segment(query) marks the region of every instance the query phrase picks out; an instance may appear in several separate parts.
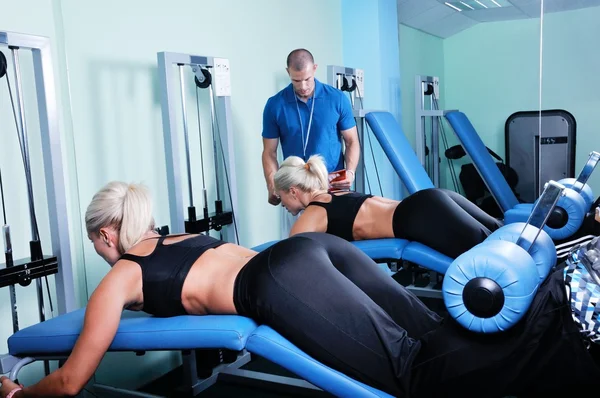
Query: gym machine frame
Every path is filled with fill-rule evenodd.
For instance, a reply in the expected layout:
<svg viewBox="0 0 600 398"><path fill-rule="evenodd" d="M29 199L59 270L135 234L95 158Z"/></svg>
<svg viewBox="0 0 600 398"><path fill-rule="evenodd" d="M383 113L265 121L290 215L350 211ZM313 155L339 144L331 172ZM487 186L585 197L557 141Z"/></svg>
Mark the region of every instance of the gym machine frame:
<svg viewBox="0 0 600 398"><path fill-rule="evenodd" d="M52 251L53 255L43 255L33 204L33 187L29 178L28 185L30 200L29 205L32 239L30 243L30 257L16 260L13 257L10 229L8 225L3 226L4 249L6 262L0 271L0 287L9 287L10 291L11 310L14 332L19 331L16 297L14 285L28 286L35 278L40 322L46 319L41 278L54 274L58 313L62 314L75 310L74 286L68 221L67 217L66 196L58 122L58 113L50 43L49 38L45 37L4 31L0 31L0 45L6 45L11 52L14 70L16 103L14 108L17 125L17 131L21 140L26 176L30 175L30 170L27 166L30 160L27 136L27 126L23 99L19 53L21 49L30 50L32 55L44 171ZM7 355L0 355L0 370L12 367L11 357ZM44 367L45 373L49 374L49 364L45 360Z"/></svg>
<svg viewBox="0 0 600 398"><path fill-rule="evenodd" d="M66 194L58 122L58 114L50 42L47 37L0 31L0 45L5 45L14 50L26 49L32 52L41 138L51 239L53 256L38 261L30 262L21 259L21 265L15 265L20 261L16 261L13 269L4 269L0 271L0 286L7 286L24 279L36 278L55 273L55 278L58 312L62 314L75 310L75 302L69 231L69 227L67 217ZM20 90L20 71L17 77L17 98L22 97ZM24 109L19 106L20 116L24 119ZM39 285L37 295L41 294Z"/></svg>
<svg viewBox="0 0 600 398"><path fill-rule="evenodd" d="M202 56L170 52L160 52L157 54L161 94L162 119L166 157L167 177L170 213L170 225L173 233L191 232L196 233L209 231L210 229L219 230L226 225L232 224L232 220L238 209L235 170L235 159L231 121L231 100L229 95L220 96L213 92L213 84L219 84L212 75L212 82L209 87L211 104L214 110L212 117L213 134L219 134L219 137L213 136L213 145L215 157L215 164L217 201L229 195L226 187L219 183L219 170L217 140L221 143L224 157L223 161L228 172L228 182L231 195L231 211L224 211L218 207L212 215L204 214L204 218L192 221L189 213L187 221L184 214L182 176L180 175L181 167L179 156L179 131L176 105L180 99L185 114L185 108L184 94L178 90L178 85L172 77L176 65L179 70L180 85L183 90L183 68L187 67L191 68L195 75L195 80L202 82L205 77L201 70L211 69L215 71L215 65L223 61L228 63L227 59L208 56ZM223 228L223 240L235 242L235 231L237 227L234 222L233 228ZM187 178L190 191L190 207L192 207L191 194L191 178ZM184 117L184 133L187 138L187 122ZM205 193L205 207L207 205Z"/></svg>
<svg viewBox="0 0 600 398"><path fill-rule="evenodd" d="M434 109L434 95L439 103L439 78L434 76L417 75L415 78L415 110L416 122L415 126L416 136L416 154L424 168L426 168L426 147L427 143L426 136L426 118L431 118L431 156L433 160L432 165L432 181L435 187L440 187L440 160L439 151L440 117L444 117L450 110L444 110ZM426 97L429 97L429 110L426 106Z"/></svg>
<svg viewBox="0 0 600 398"><path fill-rule="evenodd" d="M355 190L358 192L365 192L365 172L363 156L364 150L364 142L363 142L365 126L365 117L367 113L372 112L363 109L362 103L364 96L364 71L360 69L332 65L328 65L327 70L327 80L328 84L343 91L350 92L350 99L355 119L360 146L360 151L361 155L355 173Z"/></svg>

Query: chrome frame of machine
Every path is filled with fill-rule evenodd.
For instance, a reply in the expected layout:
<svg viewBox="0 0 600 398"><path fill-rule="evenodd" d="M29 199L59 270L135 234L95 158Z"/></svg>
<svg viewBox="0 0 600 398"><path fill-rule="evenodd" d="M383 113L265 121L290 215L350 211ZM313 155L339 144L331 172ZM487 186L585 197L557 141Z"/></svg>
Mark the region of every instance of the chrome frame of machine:
<svg viewBox="0 0 600 398"><path fill-rule="evenodd" d="M440 168L439 163L436 159L440 160L439 151L440 117L443 117L450 111L446 110L435 109L434 103L434 99L439 100L439 78L434 76L429 76L417 75L415 78L415 127L416 137L415 148L417 156L425 169L426 167L426 151L427 141L426 118L431 118L431 158L434 159L432 166L431 177L435 187L440 187ZM425 98L429 96L429 101Z"/></svg>
<svg viewBox="0 0 600 398"><path fill-rule="evenodd" d="M63 314L75 310L75 296L68 219L67 220L66 190L62 160L58 112L50 40L46 37L4 31L0 31L0 45L6 45L11 53L15 84L15 101L14 106L15 120L21 148L28 188L27 193L31 226L30 257L14 260L13 255L10 228L6 223L3 228L5 268L0 270L0 287L8 286L10 290L11 312L14 332L19 331L15 284L27 286L35 279L40 322L46 320L46 311L41 278L54 274L58 313ZM31 174L27 124L26 119L19 54L21 50L30 50L32 55L45 181L46 197L47 201L52 255L44 254L41 245L35 212ZM0 355L0 369L12 367L14 359L8 355ZM49 364L45 360L44 367L45 373L49 374Z"/></svg>
<svg viewBox="0 0 600 398"><path fill-rule="evenodd" d="M208 85L211 103L211 122L213 133L213 148L215 156L215 167L217 198L218 203L224 198L231 202L231 212L225 211L216 204L216 209L213 215L204 214L202 220L195 220L201 224L196 232L205 232L209 229L221 230L222 227L232 223L232 218L237 214L238 206L235 169L231 105L231 99L229 91L229 59L170 52L159 52L157 55L161 93L161 104L166 160L171 232L180 233L190 229L191 219L195 218L195 214L190 214L188 209L188 219L184 213L184 193L179 154L180 130L177 117L178 105L183 113L183 131L187 149L187 127L185 97L183 93L185 68L191 68L195 75L196 84L203 83L205 76L201 70L213 70L212 83ZM234 222L232 228L223 228L223 240L235 242L237 227ZM188 154L188 186L190 194L190 207L193 207L191 188L192 181L189 172L189 151ZM227 187L221 184L221 164L225 165ZM178 69L179 81L174 80L175 70ZM206 192L204 198L206 206ZM222 162L217 162L220 157ZM196 229L195 225L191 229Z"/></svg>
<svg viewBox="0 0 600 398"><path fill-rule="evenodd" d="M339 89L350 93L350 99L357 127L357 131L360 144L360 151L361 155L357 166L355 178L355 190L358 192L365 192L365 172L363 155L364 151L364 145L365 115L372 111L363 110L364 88L364 70L341 66L327 65L327 83L332 86Z"/></svg>
<svg viewBox="0 0 600 398"><path fill-rule="evenodd" d="M17 102L21 102L17 107L21 121L25 120L25 111L22 105L21 79L18 58L18 52L23 49L30 50L32 54L40 128L49 220L53 255L57 257L57 273L55 279L58 313L62 314L75 310L75 301L73 275L68 221L67 217L66 192L62 159L57 102L51 51L50 39L46 37L17 33L0 31L0 45L6 45L12 52L15 71ZM41 282L38 277L38 295L41 295ZM22 122L21 126L26 134L26 124Z"/></svg>

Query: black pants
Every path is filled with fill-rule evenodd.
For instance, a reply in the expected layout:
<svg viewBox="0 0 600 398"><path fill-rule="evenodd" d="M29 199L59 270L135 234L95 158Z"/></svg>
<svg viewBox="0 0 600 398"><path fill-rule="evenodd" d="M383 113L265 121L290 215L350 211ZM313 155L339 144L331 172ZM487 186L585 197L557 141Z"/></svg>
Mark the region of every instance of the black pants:
<svg viewBox="0 0 600 398"><path fill-rule="evenodd" d="M238 313L270 326L317 360L360 381L398 396L404 396L408 389L412 364L421 346L419 338L438 327L442 320L410 292L397 283L366 255L349 242L329 234L305 233L283 240L255 256L242 270L236 280L234 300Z"/></svg>
<svg viewBox="0 0 600 398"><path fill-rule="evenodd" d="M571 317L560 273L555 273L540 289L528 314L521 323L508 332L497 335L482 335L468 332L451 319L443 321L412 294L387 275L369 258L349 242L329 234L305 233L283 240L255 256L242 270L236 279L234 300L238 313L270 326L317 360L360 381L399 397L501 397L513 392L533 394L566 386L584 386L597 383L598 370L592 366Z"/></svg>
<svg viewBox="0 0 600 398"><path fill-rule="evenodd" d="M489 215L460 194L449 190L437 188L432 188L419 191L402 200L396 209L393 216L393 227L395 237L419 242L451 258L455 258L483 241L494 231L502 226L502 222Z"/></svg>

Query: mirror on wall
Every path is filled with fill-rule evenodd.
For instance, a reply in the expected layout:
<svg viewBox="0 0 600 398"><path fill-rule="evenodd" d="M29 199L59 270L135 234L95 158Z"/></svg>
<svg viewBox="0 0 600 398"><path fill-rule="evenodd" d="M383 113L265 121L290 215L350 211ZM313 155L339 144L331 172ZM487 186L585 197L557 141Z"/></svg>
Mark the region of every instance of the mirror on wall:
<svg viewBox="0 0 600 398"><path fill-rule="evenodd" d="M597 130L599 116L598 109L599 101L600 78L596 73L600 67L600 55L597 50L597 41L600 36L600 0L544 0L538 1L543 7L542 19L540 63L541 79L540 101L542 142L538 149L540 156L538 168L540 172L540 180L568 178L578 178L590 158L590 152L600 151L600 136ZM586 180L596 198L600 189L600 168L596 168Z"/></svg>
<svg viewBox="0 0 600 398"><path fill-rule="evenodd" d="M516 112L539 110L540 61L539 54L541 5L539 1L477 0L452 1L434 0L398 0L399 36L402 91L402 127L436 185L460 192L492 214L499 214L500 209L489 193L474 167L470 156L463 154L453 127L449 122L448 111L460 111L459 118L453 120L454 127L462 126L461 132L467 135L476 133L495 156L498 164L513 187L516 183L514 176L505 165L507 155L505 149L507 123ZM433 89L428 90L429 84L419 82L433 80ZM438 157L434 152L439 146Z"/></svg>

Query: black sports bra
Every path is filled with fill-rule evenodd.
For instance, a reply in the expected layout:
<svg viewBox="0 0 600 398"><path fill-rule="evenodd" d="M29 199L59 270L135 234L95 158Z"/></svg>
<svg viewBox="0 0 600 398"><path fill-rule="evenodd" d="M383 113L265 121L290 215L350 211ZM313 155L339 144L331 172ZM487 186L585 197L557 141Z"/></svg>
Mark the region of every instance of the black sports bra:
<svg viewBox="0 0 600 398"><path fill-rule="evenodd" d="M328 222L327 229L327 233L338 236L349 241L353 241L353 225L358 212L364 201L373 196L369 194L363 194L355 192L337 196L330 194L332 198L329 203L317 202L310 202L307 206L314 205L324 208L326 210Z"/></svg>
<svg viewBox="0 0 600 398"><path fill-rule="evenodd" d="M146 256L139 256L127 253L123 254L119 259L130 260L139 264L142 270L143 292L143 311L159 317L167 317L187 314L183 306L181 299L182 290L185 279L194 262L207 250L220 246L226 243L206 235L199 235L175 243L163 244L165 236L160 237L153 252Z"/></svg>

